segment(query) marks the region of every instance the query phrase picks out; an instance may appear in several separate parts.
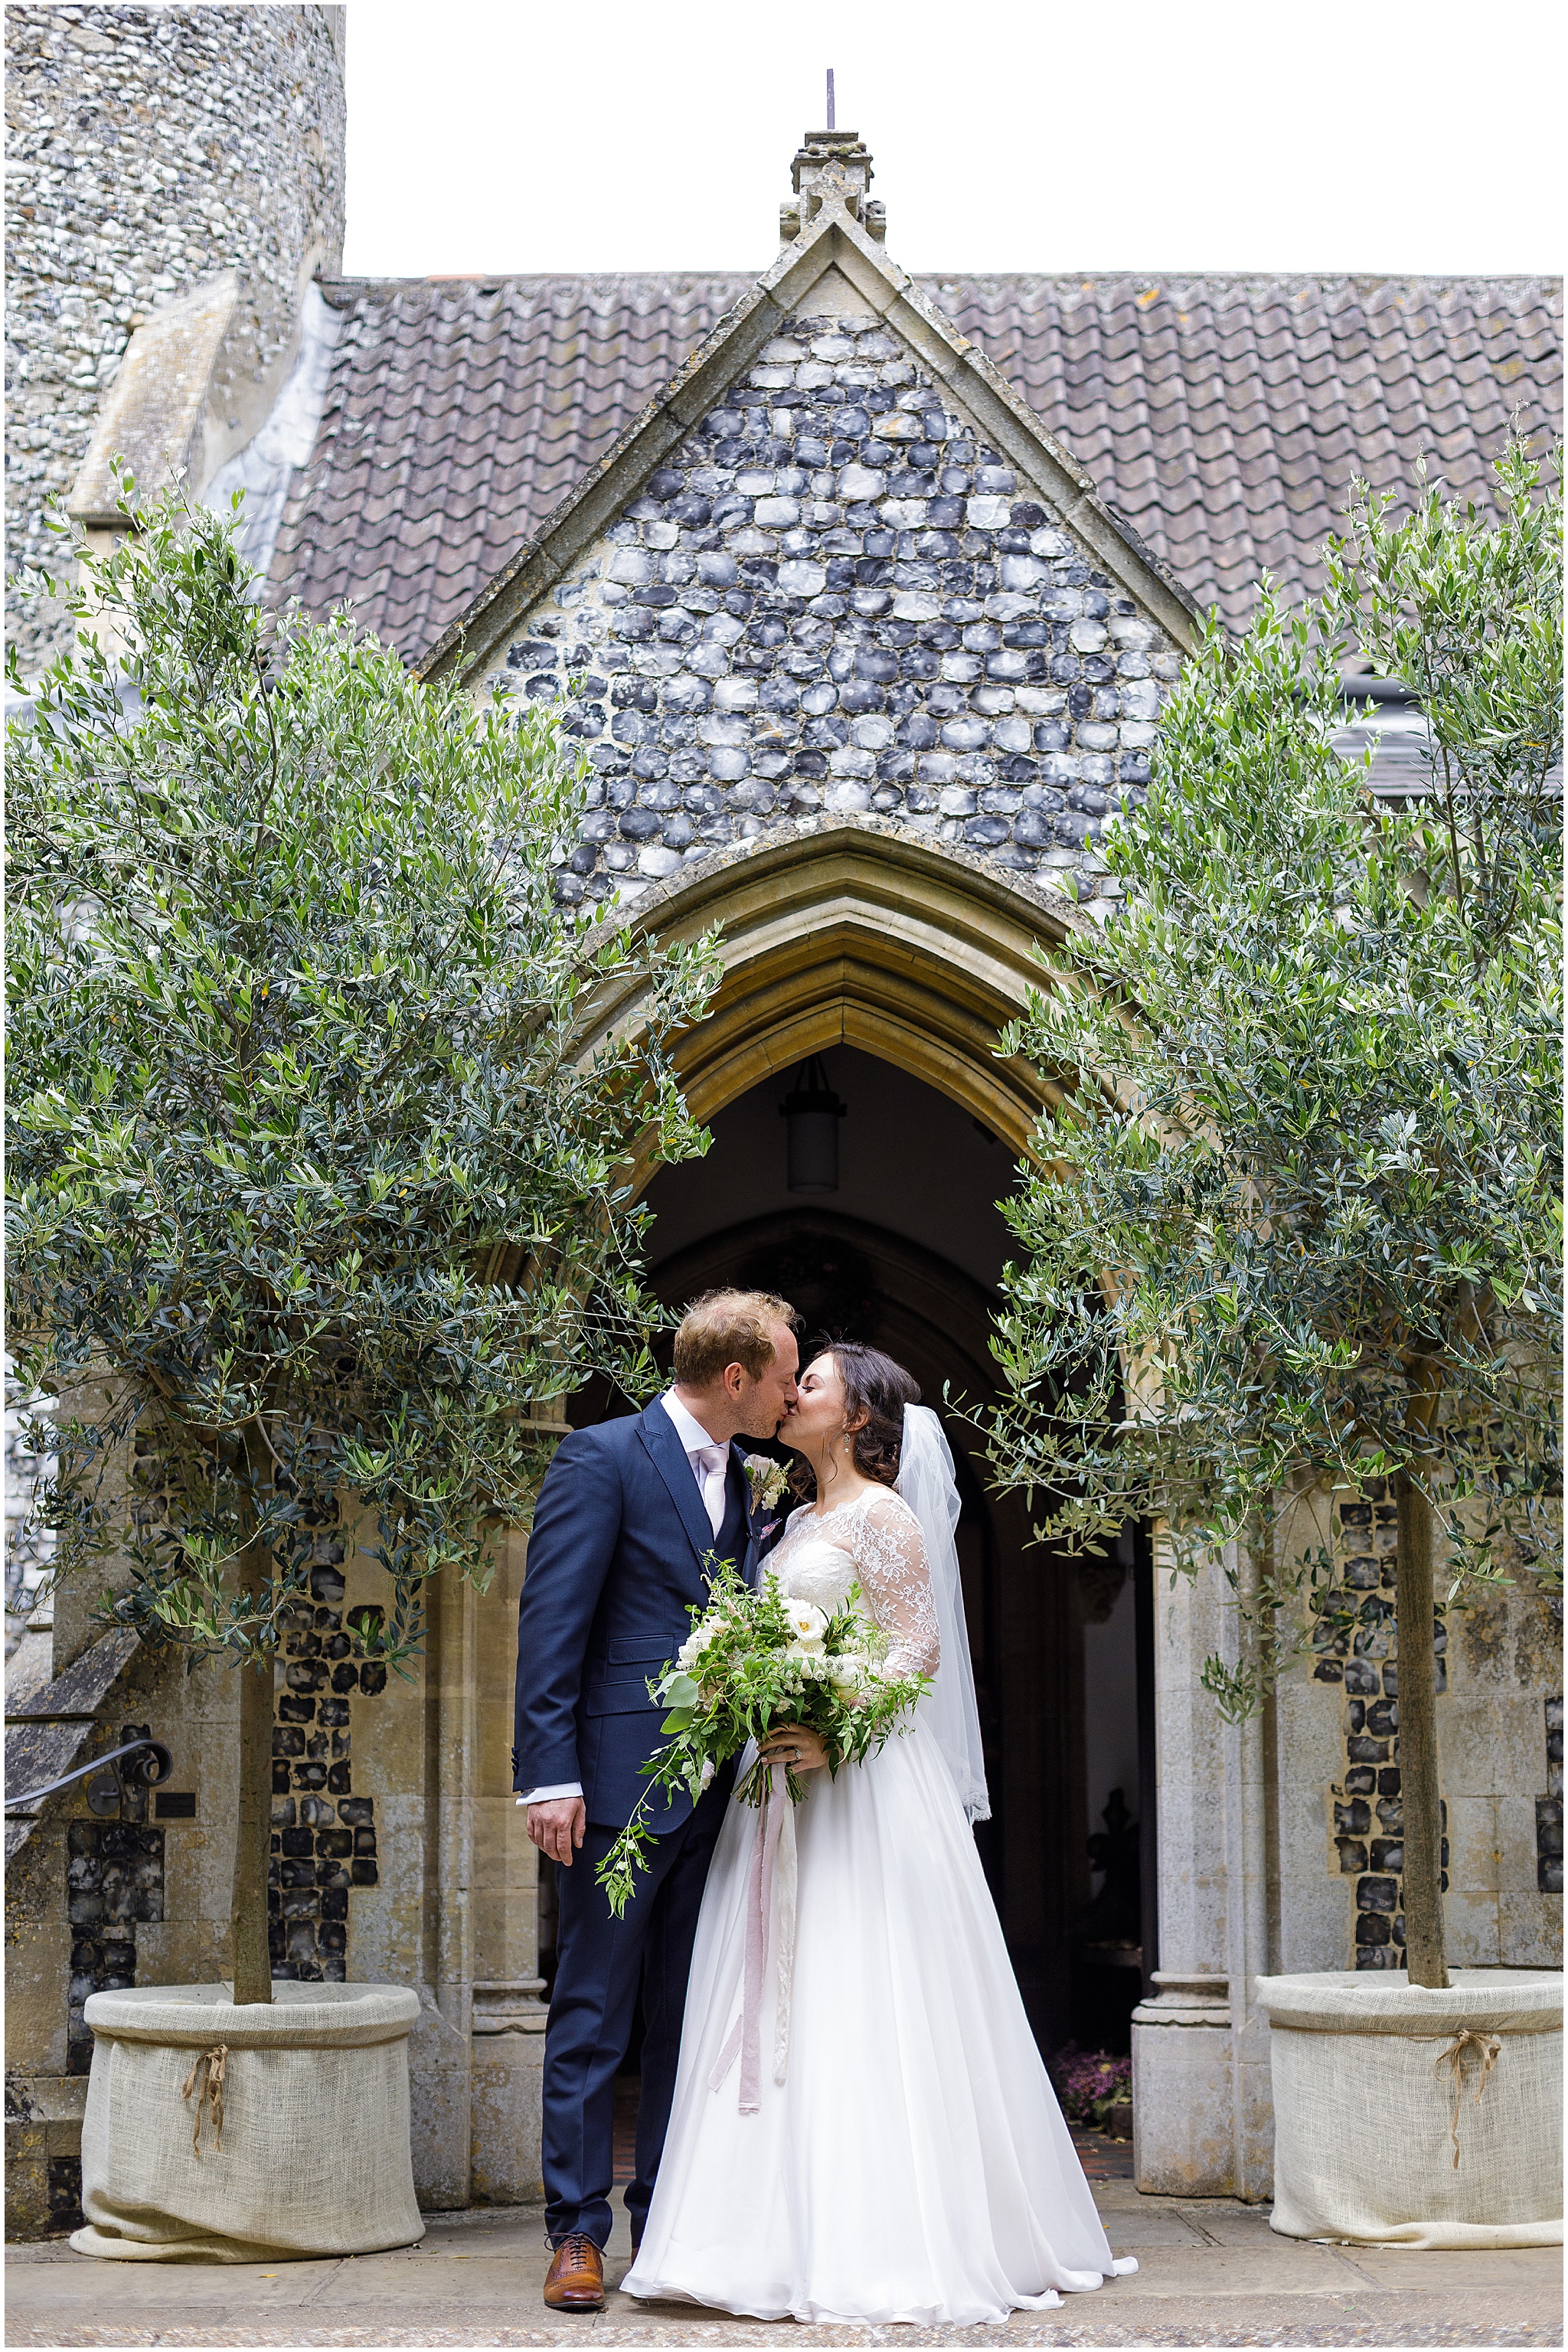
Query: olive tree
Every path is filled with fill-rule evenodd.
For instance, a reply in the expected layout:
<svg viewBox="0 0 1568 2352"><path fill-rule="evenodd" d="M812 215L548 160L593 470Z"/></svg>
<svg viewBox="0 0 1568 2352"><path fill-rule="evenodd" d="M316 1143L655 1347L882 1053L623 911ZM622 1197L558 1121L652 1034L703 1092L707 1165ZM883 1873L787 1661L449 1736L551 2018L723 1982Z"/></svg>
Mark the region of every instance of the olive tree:
<svg viewBox="0 0 1568 2352"><path fill-rule="evenodd" d="M1060 1115L1043 1122L1008 1216L1020 1248L994 1342L1005 1393L986 1426L998 1481L1044 1496L1042 1533L1083 1549L1133 1517L1163 1518L1180 1567L1239 1538L1259 1581L1233 1580L1246 1633L1240 1667L1210 1659L1205 1679L1232 1717L1247 1714L1325 1601L1324 1562L1277 1559L1272 1540L1287 1496L1387 1479L1398 1503L1397 1611L1406 1941L1412 1979L1444 1985L1433 1580L1446 1553L1458 1601L1473 1581L1553 1569L1560 1454L1562 606L1560 499L1521 446L1500 459L1494 519L1422 484L1403 522L1359 489L1319 604L1292 615L1267 584L1244 642L1211 625L1165 712L1147 806L1108 832L1105 856L1126 887L1125 911L1060 950L1060 972L1002 1043L1068 1084ZM1347 717L1341 675L1353 657L1419 696L1430 772L1418 798L1391 804L1366 763L1334 748Z"/></svg>
<svg viewBox="0 0 1568 2352"><path fill-rule="evenodd" d="M48 1440L58 1464L39 1499L67 1575L119 1559L104 1609L149 1638L237 1668L241 1764L234 1874L232 1970L238 2001L270 1999L267 1919L273 1660L324 1518L352 1508L386 1579L386 1603L353 1615L358 1650L404 1667L419 1645L423 1584L442 1569L485 1580L494 1530L525 1517L544 1455L529 1408L603 1370L635 1391L652 1376L629 1164L700 1150L668 1059L673 1034L701 1013L714 976L712 940L661 950L560 907L552 883L578 824L584 776L546 709L478 708L458 689L421 684L346 616L268 618L224 520L170 496L143 505L125 481L123 538L107 557L82 549L77 647L50 668L8 740L10 865L7 1315L19 1379L62 1402ZM647 985L647 1030L584 1050L596 992L637 972Z"/></svg>

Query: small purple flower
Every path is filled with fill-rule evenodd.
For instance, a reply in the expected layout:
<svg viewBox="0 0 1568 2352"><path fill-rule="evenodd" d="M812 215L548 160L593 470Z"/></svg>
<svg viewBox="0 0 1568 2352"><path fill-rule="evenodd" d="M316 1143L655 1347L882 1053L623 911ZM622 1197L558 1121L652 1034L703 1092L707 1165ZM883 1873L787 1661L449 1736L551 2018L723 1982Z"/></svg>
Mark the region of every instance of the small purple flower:
<svg viewBox="0 0 1568 2352"><path fill-rule="evenodd" d="M1106 2108L1112 2103L1127 2099L1131 2090L1131 2058L1104 2053L1081 2053L1070 2044L1058 2053L1049 2068L1067 2120L1086 2125L1102 2122Z"/></svg>

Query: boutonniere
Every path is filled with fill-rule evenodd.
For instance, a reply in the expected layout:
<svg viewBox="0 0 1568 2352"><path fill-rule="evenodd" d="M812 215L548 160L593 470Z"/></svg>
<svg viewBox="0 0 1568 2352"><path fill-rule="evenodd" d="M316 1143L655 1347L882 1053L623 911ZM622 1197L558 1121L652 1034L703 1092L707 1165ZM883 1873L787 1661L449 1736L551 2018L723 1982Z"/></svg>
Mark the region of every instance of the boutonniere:
<svg viewBox="0 0 1568 2352"><path fill-rule="evenodd" d="M749 1485L752 1511L771 1509L786 1489L788 1473L785 1465L767 1456L752 1454L746 1457L744 1466Z"/></svg>

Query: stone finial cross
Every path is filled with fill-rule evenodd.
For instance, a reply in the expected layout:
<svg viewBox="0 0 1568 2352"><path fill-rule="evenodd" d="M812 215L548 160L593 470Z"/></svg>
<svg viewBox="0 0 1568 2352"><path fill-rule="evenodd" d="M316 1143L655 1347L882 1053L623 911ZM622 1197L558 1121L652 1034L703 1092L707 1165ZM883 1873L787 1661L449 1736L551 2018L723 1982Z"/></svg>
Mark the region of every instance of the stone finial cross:
<svg viewBox="0 0 1568 2352"><path fill-rule="evenodd" d="M837 201L878 242L885 238L885 207L867 195L872 176L872 158L854 130L839 131L837 126L833 69L827 70L828 128L808 132L791 166L795 199L780 206L781 238L785 244L798 237L827 200Z"/></svg>

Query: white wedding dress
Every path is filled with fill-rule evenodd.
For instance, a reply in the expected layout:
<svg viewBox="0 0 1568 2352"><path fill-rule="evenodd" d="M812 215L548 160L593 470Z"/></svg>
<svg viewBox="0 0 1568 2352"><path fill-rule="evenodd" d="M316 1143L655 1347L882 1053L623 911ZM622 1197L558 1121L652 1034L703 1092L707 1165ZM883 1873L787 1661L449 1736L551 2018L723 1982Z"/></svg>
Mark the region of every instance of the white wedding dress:
<svg viewBox="0 0 1568 2352"><path fill-rule="evenodd" d="M963 2326L1057 2304L1061 2292L1096 2289L1116 2263L1027 2022L957 1782L922 1708L863 1765L812 1773L796 1815L795 1937L786 2057L775 2052L777 1917L763 1980L758 2110L742 2113L734 2068L710 2084L742 2011L747 1899L758 1810L732 1802L714 1853L697 1932L670 2122L642 2244L622 2290L637 2298L685 2300L757 2318ZM920 1521L897 1493L878 1490L824 1514L797 1511L766 1565L787 1592L830 1611L854 1585L889 1638L895 1670L935 1672L940 1634Z"/></svg>

